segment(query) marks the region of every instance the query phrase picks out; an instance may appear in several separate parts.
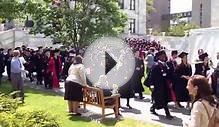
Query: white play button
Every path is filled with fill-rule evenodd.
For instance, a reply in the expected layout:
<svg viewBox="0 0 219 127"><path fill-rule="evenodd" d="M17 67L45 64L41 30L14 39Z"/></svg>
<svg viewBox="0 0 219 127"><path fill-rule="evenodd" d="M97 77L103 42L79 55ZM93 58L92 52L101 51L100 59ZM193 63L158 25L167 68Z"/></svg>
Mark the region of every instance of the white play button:
<svg viewBox="0 0 219 127"><path fill-rule="evenodd" d="M86 68L87 72L87 77L93 84L96 83L101 75L106 75L109 83L109 87L113 89L113 84L120 86L124 85L132 76L134 72L135 68L135 59L132 51L128 45L121 39L116 38L112 37L105 37L97 40L89 46L85 53L83 62Z"/></svg>

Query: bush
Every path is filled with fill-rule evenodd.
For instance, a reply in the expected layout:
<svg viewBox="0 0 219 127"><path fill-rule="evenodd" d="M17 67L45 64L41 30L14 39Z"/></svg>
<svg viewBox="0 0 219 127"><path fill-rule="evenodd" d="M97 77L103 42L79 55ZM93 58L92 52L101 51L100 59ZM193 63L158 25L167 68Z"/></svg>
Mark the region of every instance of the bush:
<svg viewBox="0 0 219 127"><path fill-rule="evenodd" d="M19 101L15 99L12 99L10 96L3 94L0 93L0 127L59 127L59 123L57 121L55 117L50 114L49 114L44 111L29 111L17 110L19 105Z"/></svg>
<svg viewBox="0 0 219 127"><path fill-rule="evenodd" d="M57 121L55 117L49 114L44 112L45 111L17 111L16 113L12 114L6 114L2 113L2 117L0 113L0 127L2 126L5 127L59 127L59 123Z"/></svg>
<svg viewBox="0 0 219 127"><path fill-rule="evenodd" d="M15 99L13 99L9 96L5 94L0 93L0 113L5 112L10 113L8 112L13 112L11 113L15 112L19 105L19 101Z"/></svg>

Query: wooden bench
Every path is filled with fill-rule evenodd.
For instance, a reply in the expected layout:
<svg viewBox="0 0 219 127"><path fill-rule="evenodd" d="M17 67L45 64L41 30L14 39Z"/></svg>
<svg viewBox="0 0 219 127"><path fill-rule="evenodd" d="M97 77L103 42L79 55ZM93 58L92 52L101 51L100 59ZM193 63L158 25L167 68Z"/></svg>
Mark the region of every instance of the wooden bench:
<svg viewBox="0 0 219 127"><path fill-rule="evenodd" d="M84 109L86 109L86 104L88 104L96 106L101 108L102 110L102 118L104 118L106 116L110 115L115 114L115 117L118 117L119 113L119 103L120 95L114 95L106 97L104 97L103 90L99 88L91 87L85 87L83 91L84 91L84 95L83 102ZM105 111L106 108L110 108L113 109L113 108L115 109L115 113L112 113L106 114ZM106 100L109 99L113 99L116 101L112 101L115 103L109 105L107 104L106 106Z"/></svg>

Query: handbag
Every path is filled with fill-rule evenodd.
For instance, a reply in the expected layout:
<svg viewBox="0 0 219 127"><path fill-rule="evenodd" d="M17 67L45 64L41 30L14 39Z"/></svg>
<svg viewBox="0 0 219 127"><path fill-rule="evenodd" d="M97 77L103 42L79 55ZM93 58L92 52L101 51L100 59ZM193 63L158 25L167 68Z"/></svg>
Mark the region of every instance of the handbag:
<svg viewBox="0 0 219 127"><path fill-rule="evenodd" d="M201 101L201 102L203 105L207 113L209 122L208 125L208 127L219 127L219 118L217 116L218 109L215 107L213 107L214 109L212 116L210 116L210 115L205 104Z"/></svg>

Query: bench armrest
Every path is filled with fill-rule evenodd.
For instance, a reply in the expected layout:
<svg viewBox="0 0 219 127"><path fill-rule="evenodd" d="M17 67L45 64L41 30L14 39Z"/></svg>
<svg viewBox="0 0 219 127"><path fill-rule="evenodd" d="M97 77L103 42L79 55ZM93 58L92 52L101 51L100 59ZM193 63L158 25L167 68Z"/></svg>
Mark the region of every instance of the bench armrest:
<svg viewBox="0 0 219 127"><path fill-rule="evenodd" d="M121 97L120 96L119 94L115 94L107 97L104 97L104 99L117 98Z"/></svg>

